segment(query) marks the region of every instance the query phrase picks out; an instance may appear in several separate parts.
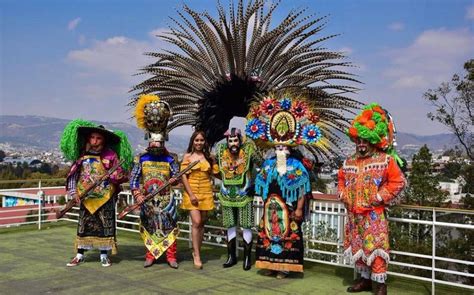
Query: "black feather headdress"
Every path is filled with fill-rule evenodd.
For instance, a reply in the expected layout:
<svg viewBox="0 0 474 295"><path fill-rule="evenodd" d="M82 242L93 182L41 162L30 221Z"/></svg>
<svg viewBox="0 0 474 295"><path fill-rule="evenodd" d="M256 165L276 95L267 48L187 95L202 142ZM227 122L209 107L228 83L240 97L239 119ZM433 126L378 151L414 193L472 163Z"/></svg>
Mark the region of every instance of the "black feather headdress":
<svg viewBox="0 0 474 295"><path fill-rule="evenodd" d="M206 133L207 139L211 145L222 139L230 121L235 116L244 117L248 114L251 102L261 100L267 93L292 92L305 95L316 109L320 120L325 125L328 140L336 149L340 140L336 130L343 131L347 126L346 115L361 104L345 96L357 90L353 87L339 83L358 82L355 78L343 69L351 66L342 53L326 50L320 44L336 35L320 36L326 17L316 17L312 15L305 15L306 9L290 11L279 23L272 25L272 16L280 2L271 4L268 8L263 0L238 1L237 7L231 2L227 13L221 3L217 5L218 17L214 18L206 12L199 13L186 6L178 13L179 19L171 18L173 25L169 28L171 32L158 36L177 47L177 51L164 50L160 52L145 53L157 59L154 63L143 68L140 73L152 76L132 88L135 93L129 105L134 105L139 95L147 93L155 93L168 103L173 114L167 129L171 130L181 125L192 125ZM336 151L331 148L327 152L331 153Z"/></svg>

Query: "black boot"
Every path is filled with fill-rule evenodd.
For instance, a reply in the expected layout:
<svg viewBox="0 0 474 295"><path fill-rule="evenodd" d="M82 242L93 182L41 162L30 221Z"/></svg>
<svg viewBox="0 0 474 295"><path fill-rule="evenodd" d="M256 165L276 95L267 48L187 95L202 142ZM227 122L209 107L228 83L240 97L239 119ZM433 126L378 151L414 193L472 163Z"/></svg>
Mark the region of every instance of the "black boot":
<svg viewBox="0 0 474 295"><path fill-rule="evenodd" d="M228 255L227 260L223 265L224 268L228 268L234 266L236 263L237 265L236 250L236 238L234 238L227 242Z"/></svg>
<svg viewBox="0 0 474 295"><path fill-rule="evenodd" d="M244 252L243 269L246 271L251 269L252 261L251 262L252 245L252 241L249 243L247 243L244 239Z"/></svg>

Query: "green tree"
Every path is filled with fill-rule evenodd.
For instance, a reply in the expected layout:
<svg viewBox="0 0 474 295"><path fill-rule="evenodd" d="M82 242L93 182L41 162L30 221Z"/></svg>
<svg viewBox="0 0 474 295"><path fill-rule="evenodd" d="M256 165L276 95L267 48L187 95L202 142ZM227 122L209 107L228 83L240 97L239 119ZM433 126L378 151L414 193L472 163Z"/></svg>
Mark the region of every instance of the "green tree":
<svg viewBox="0 0 474 295"><path fill-rule="evenodd" d="M3 160L6 156L6 153L2 150L0 150L0 162L3 162Z"/></svg>
<svg viewBox="0 0 474 295"><path fill-rule="evenodd" d="M408 179L409 184L405 196L405 203L423 206L440 206L447 200L447 193L439 189L439 177L432 174L432 167L433 163L431 154L428 147L425 144L419 151L418 153L413 156L412 165L412 169Z"/></svg>
<svg viewBox="0 0 474 295"><path fill-rule="evenodd" d="M464 68L467 72L463 78L456 74L452 78L450 82L443 82L437 89L429 89L423 96L436 110L426 115L433 121L438 121L450 129L454 134L469 158L474 161L474 138L473 134L474 118L474 58L465 63Z"/></svg>

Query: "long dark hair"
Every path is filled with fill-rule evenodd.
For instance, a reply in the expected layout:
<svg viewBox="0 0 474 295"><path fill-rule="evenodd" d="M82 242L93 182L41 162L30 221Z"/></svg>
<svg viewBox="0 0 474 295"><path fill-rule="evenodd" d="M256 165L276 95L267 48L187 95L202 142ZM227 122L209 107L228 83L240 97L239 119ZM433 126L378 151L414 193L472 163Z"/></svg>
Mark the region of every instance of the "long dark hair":
<svg viewBox="0 0 474 295"><path fill-rule="evenodd" d="M208 162L212 165L214 161L214 160L211 156L210 152L210 148L205 135L204 131L200 130L195 130L191 136L188 146L187 151L187 153L191 153L195 151L194 150L193 146L195 138L199 135L202 135L204 139L204 144L202 152L203 152L204 156Z"/></svg>

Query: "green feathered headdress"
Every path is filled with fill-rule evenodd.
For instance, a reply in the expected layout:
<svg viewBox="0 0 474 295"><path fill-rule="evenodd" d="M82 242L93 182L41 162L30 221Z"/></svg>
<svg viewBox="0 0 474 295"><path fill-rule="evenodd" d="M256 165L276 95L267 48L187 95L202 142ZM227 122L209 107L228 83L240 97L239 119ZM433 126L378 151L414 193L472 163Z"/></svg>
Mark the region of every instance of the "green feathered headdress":
<svg viewBox="0 0 474 295"><path fill-rule="evenodd" d="M85 135L90 133L92 130L103 134L106 138L107 145L116 152L120 160L125 162L121 165L127 171L131 169L133 157L132 154L132 149L125 133L119 130L115 131L108 130L103 127L92 122L80 119L76 119L68 123L65 128L61 137L60 144L60 149L67 160L75 161L81 156L81 151L85 144L87 139Z"/></svg>
<svg viewBox="0 0 474 295"><path fill-rule="evenodd" d="M366 140L379 149L384 151L391 155L396 160L400 167L404 166L403 162L396 152L395 147L395 127L392 118L389 113L378 104L376 103L370 103L364 107L351 123L351 127L346 132L352 141L354 141L358 138Z"/></svg>

